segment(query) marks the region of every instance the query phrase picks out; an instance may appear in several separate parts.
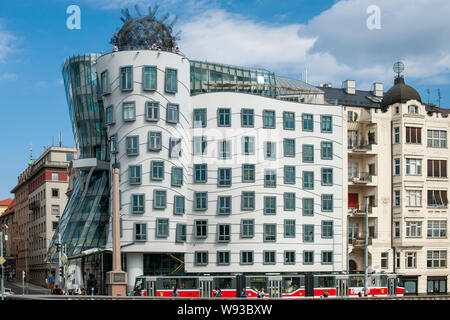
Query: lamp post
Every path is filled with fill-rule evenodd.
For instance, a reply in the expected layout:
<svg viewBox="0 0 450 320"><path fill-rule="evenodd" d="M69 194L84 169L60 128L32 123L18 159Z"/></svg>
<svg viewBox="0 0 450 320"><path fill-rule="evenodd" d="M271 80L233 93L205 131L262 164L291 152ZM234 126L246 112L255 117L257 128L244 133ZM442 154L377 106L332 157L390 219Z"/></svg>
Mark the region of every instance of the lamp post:
<svg viewBox="0 0 450 320"><path fill-rule="evenodd" d="M366 206L365 225L365 268L364 272L365 272L364 288L364 292L365 296L368 295L368 196L364 196L364 197L366 200Z"/></svg>

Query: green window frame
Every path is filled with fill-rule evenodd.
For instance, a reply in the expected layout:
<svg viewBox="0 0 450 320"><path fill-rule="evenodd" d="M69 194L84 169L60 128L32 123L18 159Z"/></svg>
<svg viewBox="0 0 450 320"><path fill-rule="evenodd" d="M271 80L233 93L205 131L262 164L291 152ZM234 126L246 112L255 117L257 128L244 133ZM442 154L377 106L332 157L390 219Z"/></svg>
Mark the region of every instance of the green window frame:
<svg viewBox="0 0 450 320"><path fill-rule="evenodd" d="M324 133L332 133L333 131L332 116L330 115L321 115L321 132Z"/></svg>
<svg viewBox="0 0 450 320"><path fill-rule="evenodd" d="M217 113L217 114L218 127L230 127L231 125L231 109L229 108L218 108Z"/></svg>
<svg viewBox="0 0 450 320"><path fill-rule="evenodd" d="M287 238L295 238L296 234L295 230L296 228L296 220L294 219L285 219L284 222L284 237Z"/></svg>
<svg viewBox="0 0 450 320"><path fill-rule="evenodd" d="M217 186L220 187L231 187L232 183L232 169L230 168L218 168L217 175Z"/></svg>
<svg viewBox="0 0 450 320"><path fill-rule="evenodd" d="M121 91L132 91L133 89L133 67L131 66L124 66L120 67L120 83Z"/></svg>
<svg viewBox="0 0 450 320"><path fill-rule="evenodd" d="M185 212L185 198L184 196L176 195L174 197L174 214L179 215L183 215Z"/></svg>
<svg viewBox="0 0 450 320"><path fill-rule="evenodd" d="M241 109L241 127L254 127L254 110L252 109Z"/></svg>
<svg viewBox="0 0 450 320"><path fill-rule="evenodd" d="M254 230L255 226L254 219L242 219L241 222L240 226L241 226L240 234L241 238L253 238L254 236Z"/></svg>
<svg viewBox="0 0 450 320"><path fill-rule="evenodd" d="M157 218L156 221L156 237L161 238L167 238L169 235L169 219L163 218Z"/></svg>
<svg viewBox="0 0 450 320"><path fill-rule="evenodd" d="M283 129L286 130L295 130L295 113L293 112L283 112Z"/></svg>
<svg viewBox="0 0 450 320"><path fill-rule="evenodd" d="M283 143L284 157L295 157L296 148L295 147L295 139L285 139L287 138L283 139Z"/></svg>
<svg viewBox="0 0 450 320"><path fill-rule="evenodd" d="M255 192L253 191L242 191L241 198L241 210L244 211L250 211L255 210Z"/></svg>
<svg viewBox="0 0 450 320"><path fill-rule="evenodd" d="M149 91L153 91L157 90L157 70L156 66L143 66L142 68L143 86L143 90Z"/></svg>
<svg viewBox="0 0 450 320"><path fill-rule="evenodd" d="M129 184L133 185L137 185L141 184L142 166L140 165L129 165L128 169L129 177Z"/></svg>
<svg viewBox="0 0 450 320"><path fill-rule="evenodd" d="M330 141L322 141L321 144L321 159L324 160L332 160L333 158L333 143Z"/></svg>
<svg viewBox="0 0 450 320"><path fill-rule="evenodd" d="M194 164L194 183L206 183L207 181L207 164L205 163L201 163L203 164Z"/></svg>
<svg viewBox="0 0 450 320"><path fill-rule="evenodd" d="M332 212L333 210L333 194L322 194L321 197L322 212Z"/></svg>
<svg viewBox="0 0 450 320"><path fill-rule="evenodd" d="M172 173L171 186L179 187L183 185L183 168L181 167L172 167Z"/></svg>
<svg viewBox="0 0 450 320"><path fill-rule="evenodd" d="M325 221L325 220L321 222L322 238L333 238L333 233L334 235L333 228L333 221Z"/></svg>
<svg viewBox="0 0 450 320"><path fill-rule="evenodd" d="M186 237L187 231L186 233L187 227L186 229L186 224L184 224L178 223L176 226L176 242L184 242L186 241Z"/></svg>
<svg viewBox="0 0 450 320"><path fill-rule="evenodd" d="M255 182L255 165L253 164L242 164L242 183L251 183Z"/></svg>
<svg viewBox="0 0 450 320"><path fill-rule="evenodd" d="M217 210L218 214L231 214L232 198L231 196L218 196L217 202L218 208Z"/></svg>
<svg viewBox="0 0 450 320"><path fill-rule="evenodd" d="M276 224L270 223L266 223L268 224L263 224L263 231L264 229L263 236L263 241L266 242L276 242Z"/></svg>
<svg viewBox="0 0 450 320"><path fill-rule="evenodd" d="M170 93L177 93L177 91L178 85L177 87L178 82L177 77L177 69L166 68L165 71L165 92Z"/></svg>
<svg viewBox="0 0 450 320"><path fill-rule="evenodd" d="M147 241L147 223L134 223L134 229L133 227L134 233L134 240L137 241Z"/></svg>
<svg viewBox="0 0 450 320"><path fill-rule="evenodd" d="M296 167L294 166L284 166L284 184L295 184L296 182L296 175L295 177L296 171Z"/></svg>
<svg viewBox="0 0 450 320"><path fill-rule="evenodd" d="M276 200L276 196L264 196L264 214L271 215L277 214L276 213L277 209Z"/></svg>
<svg viewBox="0 0 450 320"><path fill-rule="evenodd" d="M302 146L302 162L305 163L313 163L314 161L314 145L304 144Z"/></svg>
<svg viewBox="0 0 450 320"><path fill-rule="evenodd" d="M295 211L296 199L296 194L291 192L287 192L283 194L284 198L284 211Z"/></svg>
<svg viewBox="0 0 450 320"><path fill-rule="evenodd" d="M333 184L333 168L321 168L321 174L322 186L332 186Z"/></svg>
<svg viewBox="0 0 450 320"><path fill-rule="evenodd" d="M164 161L160 161L152 160L151 163L151 180L161 181L164 180Z"/></svg>
<svg viewBox="0 0 450 320"><path fill-rule="evenodd" d="M303 227L303 242L308 243L313 243L314 241L314 225L308 224L304 224Z"/></svg>
<svg viewBox="0 0 450 320"><path fill-rule="evenodd" d="M314 172L312 171L303 171L303 189L306 190L310 190L314 189Z"/></svg>
<svg viewBox="0 0 450 320"><path fill-rule="evenodd" d="M302 198L302 215L305 216L313 216L314 214L314 199L312 198Z"/></svg>
<svg viewBox="0 0 450 320"><path fill-rule="evenodd" d="M273 129L276 128L276 114L274 110L263 110L263 128Z"/></svg>
<svg viewBox="0 0 450 320"><path fill-rule="evenodd" d="M167 205L167 194L166 190L161 190L155 189L157 190L153 190L153 209L165 209Z"/></svg>
<svg viewBox="0 0 450 320"><path fill-rule="evenodd" d="M276 169L265 169L264 174L264 187L267 188L276 188L277 183L276 182L277 179L276 174Z"/></svg>
<svg viewBox="0 0 450 320"><path fill-rule="evenodd" d="M207 210L208 198L208 193L206 192L194 192L194 210L199 211L203 211Z"/></svg>
<svg viewBox="0 0 450 320"><path fill-rule="evenodd" d="M314 122L313 115L311 114L302 114L302 130L305 131L313 131L314 129Z"/></svg>
<svg viewBox="0 0 450 320"><path fill-rule="evenodd" d="M144 213L145 211L145 195L143 194L133 194L132 193L131 198L132 213Z"/></svg>
<svg viewBox="0 0 450 320"><path fill-rule="evenodd" d="M207 126L207 110L206 108L202 108L200 109L194 109L193 112L193 127L196 128L203 128Z"/></svg>

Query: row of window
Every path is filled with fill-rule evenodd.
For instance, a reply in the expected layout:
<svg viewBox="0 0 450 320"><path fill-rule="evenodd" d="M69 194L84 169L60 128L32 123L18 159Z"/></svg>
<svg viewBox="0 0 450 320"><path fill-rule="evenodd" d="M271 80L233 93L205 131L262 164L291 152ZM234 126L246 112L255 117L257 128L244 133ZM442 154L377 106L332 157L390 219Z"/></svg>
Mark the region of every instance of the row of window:
<svg viewBox="0 0 450 320"><path fill-rule="evenodd" d="M241 196L241 211L251 211L255 210L256 196L254 191L242 191ZM221 195L217 197L217 213L222 214L232 214L232 196ZM198 211L206 211L208 208L208 192L194 192L193 210ZM145 213L145 194L131 194L131 213ZM153 209L165 209L167 206L167 190L153 190ZM264 214L276 214L277 208L277 196L264 196ZM283 198L283 207L285 211L296 211L296 197L295 193L284 193ZM184 214L186 209L186 204L185 197L180 195L174 195L173 214ZM321 212L333 212L333 194L321 194ZM302 214L305 216L314 216L314 198L302 198Z"/></svg>
<svg viewBox="0 0 450 320"><path fill-rule="evenodd" d="M159 121L160 115L160 109L159 102L147 101L145 104L145 119L148 121L155 122ZM122 103L122 120L125 122L136 121L136 105L135 101L127 101ZM166 110L166 122L175 124L179 122L179 105L172 103L167 103ZM105 108L105 124L108 125L114 124L116 120L114 114L114 106L110 105Z"/></svg>
<svg viewBox="0 0 450 320"><path fill-rule="evenodd" d="M432 208L437 207L437 208L441 207L443 208L447 207L448 203L447 192L446 190L427 190L427 206ZM406 190L406 205L413 207L422 207L422 190ZM394 190L394 206L401 206L401 190Z"/></svg>
<svg viewBox="0 0 450 320"><path fill-rule="evenodd" d="M447 220L427 220L427 238L447 238ZM422 221L406 221L406 225L405 236L407 237L422 238ZM401 237L401 226L399 220L394 223L394 237Z"/></svg>
<svg viewBox="0 0 450 320"><path fill-rule="evenodd" d="M447 160L439 160L427 159L427 177L442 178L447 178ZM422 175L422 159L416 158L406 158L406 175ZM394 174L397 175L401 174L401 158L394 158Z"/></svg>
<svg viewBox="0 0 450 320"><path fill-rule="evenodd" d="M163 181L165 177L164 173L164 161L154 160L150 162L150 181ZM231 187L232 183L232 168L217 168L217 187ZM206 183L208 180L208 164L193 164L193 183ZM133 185L140 185L142 182L142 165L130 165L128 169L129 184ZM241 174L242 172L241 183L254 183L256 174L255 164L242 164ZM273 188L277 186L277 169L264 169L264 187L269 188ZM183 168L174 166L171 169L171 186L179 187L183 185ZM315 182L313 171L302 171L302 186L304 190L313 190ZM284 184L296 184L296 166L284 166L283 170L284 174ZM333 168L321 168L321 186L333 186Z"/></svg>
<svg viewBox="0 0 450 320"><path fill-rule="evenodd" d="M447 264L447 250L428 250L426 258L427 264L427 268L446 268ZM417 252L411 251L409 252L405 252L405 268L417 268ZM400 268L401 257L401 253L397 251L396 256L396 268Z"/></svg>
<svg viewBox="0 0 450 320"><path fill-rule="evenodd" d="M447 148L447 131L443 130L427 130L427 147L438 148ZM406 127L405 142L407 143L422 144L422 128L418 127ZM400 143L400 127L394 127L394 144Z"/></svg>
<svg viewBox="0 0 450 320"><path fill-rule="evenodd" d="M142 66L142 89L148 91L157 91L157 74L158 70L156 66ZM134 90L133 66L121 66L119 73L119 79L120 87L121 91L130 91ZM170 93L176 93L178 88L177 86L178 82L177 78L178 74L177 69L169 68L165 68L165 92ZM108 69L102 73L100 78L101 84L101 91L103 95L111 93L110 80L109 81Z"/></svg>
<svg viewBox="0 0 450 320"><path fill-rule="evenodd" d="M149 131L148 136L147 149L150 151L162 151L162 131ZM232 140L217 140L218 159L231 159L233 154L232 151ZM193 155L206 155L207 149L207 136L193 136ZM126 155L133 156L139 155L140 151L139 145L139 136L126 136ZM245 136L241 138L242 144L242 155L255 155L255 137L251 136ZM182 148L181 147L181 138L174 138L172 136L169 140L169 158L177 158L181 157ZM330 141L322 141L320 145L320 158L323 160L333 160L333 143ZM278 143L270 141L264 141L264 159L269 160L277 160L277 155L276 151ZM296 146L295 139L283 139L283 157L295 158L296 154ZM314 145L310 144L302 144L302 150L301 155L303 163L314 163L315 159L314 151ZM111 153L119 153L117 141L117 134L111 136Z"/></svg>
<svg viewBox="0 0 450 320"><path fill-rule="evenodd" d="M255 223L254 219L242 219L240 226L240 238L253 238L255 235ZM208 235L208 220L194 220L193 231L193 236L197 239L205 239ZM217 224L216 239L217 242L231 242L231 224ZM156 232L155 236L158 238L165 238L169 237L169 219L165 218L158 218L156 221ZM277 224L268 223L263 225L263 242L276 242L277 234ZM147 241L147 223L134 223L134 241ZM284 238L296 238L296 220L290 219L286 219L283 226L284 232ZM321 239L329 239L333 238L333 221L324 221L321 221ZM302 225L304 243L314 243L314 225L309 224ZM176 224L176 242L186 242L186 224Z"/></svg>

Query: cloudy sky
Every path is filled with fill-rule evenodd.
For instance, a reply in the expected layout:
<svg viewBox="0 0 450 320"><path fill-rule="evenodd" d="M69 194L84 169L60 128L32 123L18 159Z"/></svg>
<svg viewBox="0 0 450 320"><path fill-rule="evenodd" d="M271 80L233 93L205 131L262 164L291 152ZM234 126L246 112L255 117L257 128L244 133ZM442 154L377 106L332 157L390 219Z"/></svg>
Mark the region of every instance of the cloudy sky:
<svg viewBox="0 0 450 320"><path fill-rule="evenodd" d="M121 26L121 8L128 8L135 15L134 5L139 4L143 12L149 5L160 4L159 12L179 16L175 28L181 32L180 49L191 59L214 61L230 64L265 68L281 75L299 78L304 69L308 70L308 82L314 85L331 82L334 87L339 87L346 78L356 80L358 89L368 90L373 82L382 81L386 91L393 83L392 63L400 60L405 63L404 80L419 91L423 100L438 104L437 89L441 91L441 106L450 108L450 42L448 38L450 31L450 1L446 0L254 0L197 1L193 0L81 0L77 1L57 0L21 0L0 4L0 90L2 109L0 143L0 199L12 196L8 193L15 185L18 174L24 170L28 161L30 143L33 147L33 157L39 156L62 131L64 145L73 147L73 137L61 75L61 66L66 56L112 50L109 44L110 35ZM81 30L69 30L66 25L68 5L77 4L81 11Z"/></svg>

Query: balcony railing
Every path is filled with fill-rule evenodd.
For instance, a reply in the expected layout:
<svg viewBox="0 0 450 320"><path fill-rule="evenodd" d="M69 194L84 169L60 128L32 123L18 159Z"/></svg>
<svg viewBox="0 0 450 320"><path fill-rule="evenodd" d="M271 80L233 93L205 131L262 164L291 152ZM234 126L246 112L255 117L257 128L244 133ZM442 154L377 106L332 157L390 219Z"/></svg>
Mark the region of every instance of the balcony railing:
<svg viewBox="0 0 450 320"><path fill-rule="evenodd" d="M358 248L366 246L365 245L365 238L356 237L358 238L352 238L352 243L351 243L354 247L358 247ZM372 245L372 237L369 237L368 240L368 245Z"/></svg>
<svg viewBox="0 0 450 320"><path fill-rule="evenodd" d="M353 144L348 148L350 149L354 152L364 152L372 150L372 144L374 144L367 141L361 141L358 143Z"/></svg>
<svg viewBox="0 0 450 320"><path fill-rule="evenodd" d="M40 200L34 200L30 202L29 205L29 210L33 210L40 207Z"/></svg>
<svg viewBox="0 0 450 320"><path fill-rule="evenodd" d="M370 182L372 182L372 175L371 175L367 172L360 172L359 175L351 177L349 177L349 181L356 184L366 184Z"/></svg>
<svg viewBox="0 0 450 320"><path fill-rule="evenodd" d="M366 206L361 206L358 208L348 208L348 212L356 216L364 216L366 213ZM370 215L373 211L373 206L368 205L368 212Z"/></svg>

